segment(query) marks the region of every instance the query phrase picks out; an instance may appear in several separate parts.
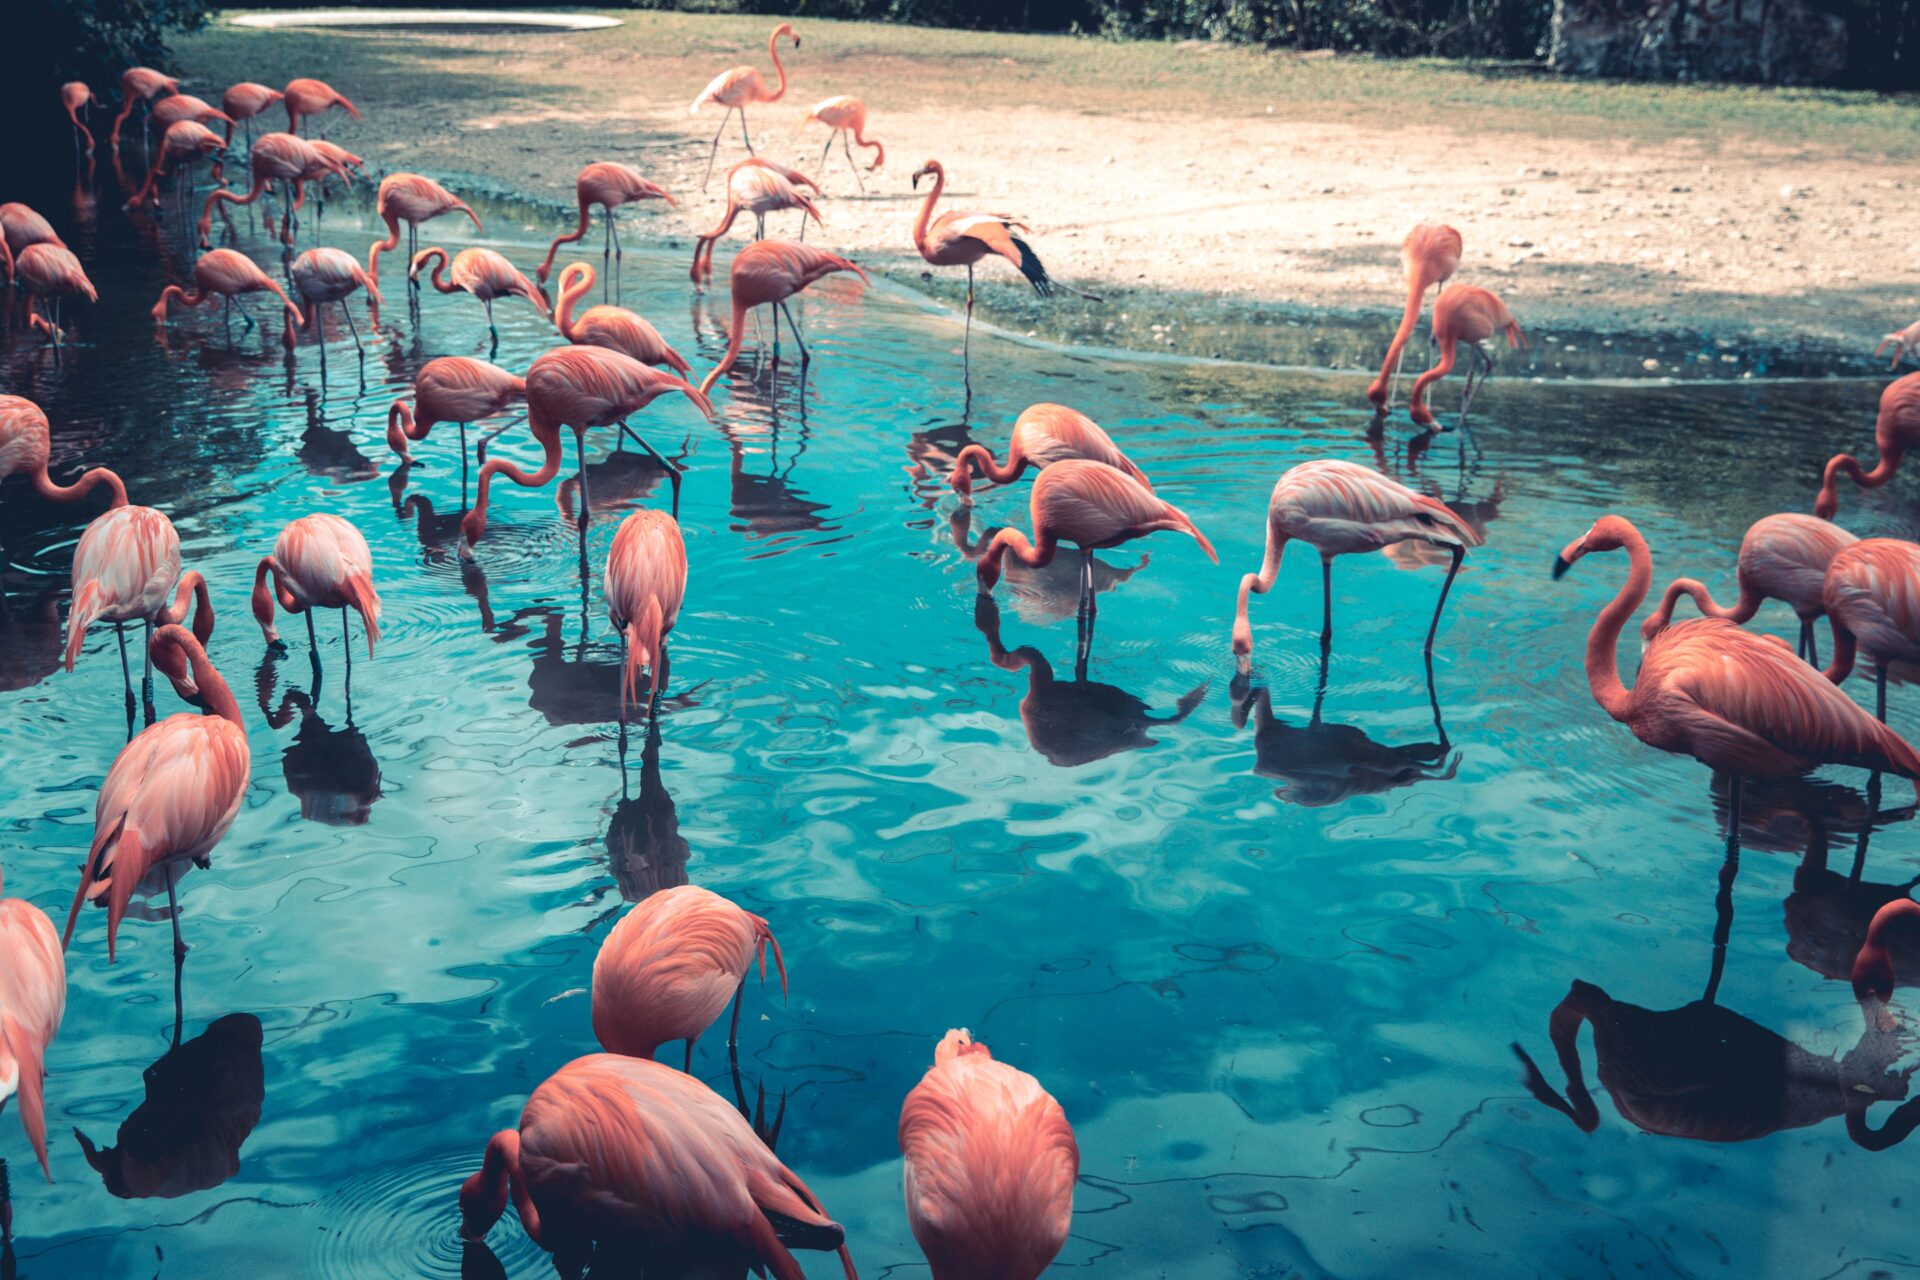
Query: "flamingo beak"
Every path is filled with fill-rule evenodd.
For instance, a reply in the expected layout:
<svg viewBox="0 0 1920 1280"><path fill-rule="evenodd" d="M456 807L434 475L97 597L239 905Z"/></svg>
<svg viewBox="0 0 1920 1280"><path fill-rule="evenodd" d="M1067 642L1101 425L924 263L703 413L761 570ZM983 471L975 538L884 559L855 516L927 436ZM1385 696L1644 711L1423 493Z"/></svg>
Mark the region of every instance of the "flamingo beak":
<svg viewBox="0 0 1920 1280"><path fill-rule="evenodd" d="M1552 579L1556 581L1562 579L1573 563L1562 554L1556 556L1552 570Z"/></svg>

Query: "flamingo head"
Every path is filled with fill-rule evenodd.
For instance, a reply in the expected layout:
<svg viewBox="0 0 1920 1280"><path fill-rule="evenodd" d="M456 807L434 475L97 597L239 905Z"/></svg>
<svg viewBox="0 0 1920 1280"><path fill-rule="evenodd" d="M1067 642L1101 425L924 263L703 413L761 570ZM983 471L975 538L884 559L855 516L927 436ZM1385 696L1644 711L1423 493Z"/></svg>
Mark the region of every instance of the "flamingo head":
<svg viewBox="0 0 1920 1280"><path fill-rule="evenodd" d="M944 177L944 169L941 163L936 160L929 160L913 173L910 184L916 189L921 178L927 176Z"/></svg>
<svg viewBox="0 0 1920 1280"><path fill-rule="evenodd" d="M775 30L773 35L776 39L782 36L788 38L796 49L800 46L800 38L795 31L792 24L783 22Z"/></svg>
<svg viewBox="0 0 1920 1280"><path fill-rule="evenodd" d="M169 634L169 629L157 629L149 646L153 667L167 678L181 699L194 703L198 698L197 684L192 678L188 655L181 641L182 637Z"/></svg>
<svg viewBox="0 0 1920 1280"><path fill-rule="evenodd" d="M520 1138L518 1131L509 1129L496 1133L487 1145L482 1168L462 1183L458 1199L462 1219L460 1234L467 1241L480 1242L505 1211L509 1195L510 1178L518 1174Z"/></svg>
<svg viewBox="0 0 1920 1280"><path fill-rule="evenodd" d="M1598 520L1586 534L1567 545L1556 559L1552 575L1555 580L1562 578L1575 562L1589 553L1616 550L1628 545L1632 527L1620 517L1608 515Z"/></svg>

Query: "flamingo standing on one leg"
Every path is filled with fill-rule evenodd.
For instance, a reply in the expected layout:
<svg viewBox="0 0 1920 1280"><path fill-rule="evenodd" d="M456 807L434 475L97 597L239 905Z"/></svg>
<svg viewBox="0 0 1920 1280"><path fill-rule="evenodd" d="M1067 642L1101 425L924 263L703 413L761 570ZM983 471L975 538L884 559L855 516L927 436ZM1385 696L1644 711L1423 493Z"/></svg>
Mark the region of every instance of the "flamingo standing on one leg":
<svg viewBox="0 0 1920 1280"><path fill-rule="evenodd" d="M609 271L609 258L617 259L623 256L617 233L615 211L621 206L647 199L661 199L674 208L677 203L668 192L647 179L631 166L615 162L596 162L583 167L575 181L580 221L575 230L556 236L536 274L542 285L548 280L560 244L580 241L589 230L592 207L597 204L603 209L606 229L606 247L603 253L603 276Z"/></svg>
<svg viewBox="0 0 1920 1280"><path fill-rule="evenodd" d="M244 722L232 691L207 657L202 641L178 625L164 625L155 631L148 646L151 664L160 668L183 698L196 698L205 711L176 713L145 729L122 749L111 766L96 803L95 831L61 942L68 945L83 902L105 898L109 963L115 960L118 926L136 889L151 876L163 878L168 895L176 958L183 956L175 885L187 862L207 867L210 853L234 822L250 778L251 760Z"/></svg>
<svg viewBox="0 0 1920 1280"><path fill-rule="evenodd" d="M1379 374L1368 388L1367 398L1382 413L1392 410L1394 391L1404 359L1405 347L1418 325L1427 289L1442 291L1457 268L1464 249L1460 232L1448 225L1423 223L1415 226L1403 241L1402 260L1408 295L1405 310L1388 349Z"/></svg>
<svg viewBox="0 0 1920 1280"><path fill-rule="evenodd" d="M542 354L529 369L525 380L530 430L545 452L543 466L531 474L503 458L488 459L481 468L476 503L462 519L462 532L469 545L477 544L486 528L491 476L497 473L523 487L544 487L559 471L562 449L558 432L563 425L573 428L580 460L581 509L579 523L583 538L590 511L583 442L587 429L619 423L666 471L673 489L673 509L676 514L681 481L679 469L624 424L626 418L669 391L686 395L710 422L714 411L705 393L678 377L657 371L621 353L597 346L566 346Z"/></svg>
<svg viewBox="0 0 1920 1280"><path fill-rule="evenodd" d="M807 217L811 216L817 224L824 225L817 207L799 188L803 185L819 191L813 180L798 172L756 157L752 157L733 166L728 175L728 203L722 219L713 229L698 236L689 277L697 287L711 281L713 248L716 241L726 235L740 211L751 212L756 218L755 241L765 238L765 214L785 209L798 209L802 212L801 229L803 236Z"/></svg>
<svg viewBox="0 0 1920 1280"><path fill-rule="evenodd" d="M848 95L836 95L816 103L802 119L802 127L816 121L828 126L830 131L816 172L821 173L836 135L842 141L848 164L863 192L864 182L851 151L851 144L873 149L876 154L867 171L875 171L884 166L885 148L878 140L866 138L866 109L861 99Z"/></svg>
<svg viewBox="0 0 1920 1280"><path fill-rule="evenodd" d="M121 80L122 108L114 120L110 134L110 150L117 151L122 126L136 105L150 102L155 97L178 92L178 81L150 68L135 66L122 73Z"/></svg>
<svg viewBox="0 0 1920 1280"><path fill-rule="evenodd" d="M699 886L684 885L658 891L631 908L615 925L596 955L592 978L592 1023L596 1039L606 1051L651 1061L660 1045L677 1039L686 1041L685 1069L690 1072L695 1040L715 1022L730 1000L735 1004L729 1046L737 1039L739 1008L745 982L757 956L764 985L767 947L771 946L785 999L787 980L780 948L764 919Z"/></svg>
<svg viewBox="0 0 1920 1280"><path fill-rule="evenodd" d="M562 270L559 283L559 297L553 314L557 329L570 343L603 347L623 353L644 364L669 367L684 377L691 369L687 361L669 346L656 329L643 318L628 309L604 304L593 306L576 316L573 307L592 289L596 276L589 263L573 262Z"/></svg>
<svg viewBox="0 0 1920 1280"><path fill-rule="evenodd" d="M103 106L85 82L75 80L63 84L60 91L62 105L76 134L76 142L83 146L85 154L90 157L94 154L95 145L93 136L79 114L90 106Z"/></svg>
<svg viewBox="0 0 1920 1280"><path fill-rule="evenodd" d="M148 171L141 186L125 205L130 210L144 203L159 204L158 180L178 168L182 171L180 194L183 224L185 219L185 200L190 196L193 185L191 170L194 161L219 154L225 148L221 137L204 125L192 120L182 120L168 125L162 139L158 160Z"/></svg>
<svg viewBox="0 0 1920 1280"><path fill-rule="evenodd" d="M14 277L28 296L30 328L42 330L56 347L64 343L64 331L60 324L61 299L67 295L85 296L89 302L98 302L98 293L75 255L63 246L43 242L30 245L15 257ZM46 315L32 311L32 305L37 299Z"/></svg>
<svg viewBox="0 0 1920 1280"><path fill-rule="evenodd" d="M179 537L168 517L151 507L119 504L89 524L76 545L72 567L72 598L67 620L64 668L71 673L89 627L98 620L113 623L119 644L130 727L134 713L134 694L125 648L124 623L143 621L150 635L155 627L185 620L189 596L198 596L193 618L194 631L203 644L211 636L215 622L204 578L197 572L182 574ZM151 714L151 661L145 664L142 685L144 702Z"/></svg>
<svg viewBox="0 0 1920 1280"><path fill-rule="evenodd" d="M241 205L252 205L275 183L281 184L286 203L281 239L284 244L291 246L293 231L293 210L304 201L305 183L316 175L332 174L350 182L352 177L341 164L323 155L306 141L286 133L267 133L255 140L248 157L253 181L249 191L244 195L224 187L212 192L205 202L198 226L199 243L202 248L211 247L211 216L216 205L222 202Z"/></svg>
<svg viewBox="0 0 1920 1280"><path fill-rule="evenodd" d="M1459 427L1466 427L1468 411L1477 385L1492 372L1493 360L1488 349L1495 334L1504 332L1510 348L1519 349L1526 345L1525 335L1504 304L1494 293L1480 287L1460 285L1440 295L1434 305L1432 331L1440 350L1437 363L1416 378L1410 398L1409 412L1413 422L1432 431L1436 419L1424 400L1427 387L1450 373L1455 365L1457 343L1470 343L1479 367L1471 368L1462 398Z"/></svg>
<svg viewBox="0 0 1920 1280"><path fill-rule="evenodd" d="M1873 354L1876 358L1889 347L1893 347L1893 355L1889 365L1889 369L1897 368L1901 361L1914 351L1920 348L1920 321L1916 321L1905 328L1885 334L1879 345L1874 350Z"/></svg>
<svg viewBox="0 0 1920 1280"><path fill-rule="evenodd" d="M467 424L503 413L512 404L526 399L527 381L493 365L469 357L448 356L429 361L414 378L414 405L397 398L389 409L387 438L390 448L409 466L413 461L407 442L423 440L435 424L451 420L460 426L463 476L465 469Z"/></svg>
<svg viewBox="0 0 1920 1280"><path fill-rule="evenodd" d="M969 443L956 458L949 483L963 500L971 500L974 469L991 482L1003 485L1016 481L1029 467L1041 469L1064 459L1084 459L1103 463L1123 472L1148 490L1153 487L1147 476L1131 461L1103 429L1085 415L1066 406L1041 402L1027 407L1015 421L1004 464L996 463L987 447Z"/></svg>
<svg viewBox="0 0 1920 1280"><path fill-rule="evenodd" d="M1797 652L1815 666L1819 666L1814 623L1827 612L1822 591L1835 555L1858 540L1856 536L1827 521L1801 514L1785 513L1762 518L1750 527L1743 538L1737 561L1738 602L1731 607L1717 605L1702 583L1692 579L1676 579L1667 589L1658 608L1641 626L1643 641L1649 641L1668 625L1680 597L1691 596L1703 615L1743 624L1754 617L1763 601L1769 598L1785 601L1799 617L1801 626Z"/></svg>
<svg viewBox="0 0 1920 1280"><path fill-rule="evenodd" d="M1323 587L1322 650L1331 646L1331 566L1335 556L1375 551L1410 539L1445 548L1452 557L1423 649L1430 655L1447 596L1467 550L1483 544L1483 538L1461 517L1438 499L1412 490L1363 466L1336 460L1319 460L1294 466L1281 476L1270 496L1265 554L1261 570L1241 578L1231 645L1242 672L1251 667L1252 633L1248 615L1250 594L1266 594L1276 582L1285 545L1291 540L1307 541L1321 552Z"/></svg>
<svg viewBox="0 0 1920 1280"><path fill-rule="evenodd" d="M355 119L362 118L360 112L352 102L323 81L309 78L291 80L283 91L282 100L289 119L288 133L303 134L305 118L319 115L336 106L344 109Z"/></svg>
<svg viewBox="0 0 1920 1280"><path fill-rule="evenodd" d="M1900 539L1872 538L1851 541L1834 556L1823 581L1822 600L1834 631L1833 662L1825 674L1835 685L1842 683L1854 666L1857 649L1864 649L1876 662L1876 715L1885 723L1888 665L1920 661L1920 546Z"/></svg>
<svg viewBox="0 0 1920 1280"><path fill-rule="evenodd" d="M1875 430L1875 442L1879 455L1878 464L1870 471L1863 471L1857 459L1848 454L1838 454L1827 462L1815 503L1815 511L1821 518L1831 519L1837 511L1837 480L1844 471L1861 488L1875 488L1886 484L1898 469L1906 451L1920 446L1920 371L1901 377L1885 387L1880 397Z"/></svg>
<svg viewBox="0 0 1920 1280"><path fill-rule="evenodd" d="M867 282L865 270L843 257L800 243L764 240L749 245L733 259L730 271L732 322L728 346L722 359L704 379L700 389L704 395L737 360L744 342L747 312L763 304L774 308L774 329L777 349L779 319L784 316L800 350L803 368L811 360L786 301L814 282L837 271L851 271Z"/></svg>
<svg viewBox="0 0 1920 1280"><path fill-rule="evenodd" d="M275 596L283 610L306 614L311 663L317 679L320 667L312 611L318 608L338 608L341 612L343 644L350 679L351 663L347 613L350 608L361 615L370 658L380 633L381 602L373 586L371 554L363 534L348 521L328 513L315 513L290 521L278 535L273 553L258 562L252 596L252 611L270 648L285 651L274 624ZM267 586L271 574L273 591Z"/></svg>
<svg viewBox="0 0 1920 1280"><path fill-rule="evenodd" d="M53 924L42 910L22 898L0 898L0 1105L17 1092L21 1122L50 1184L51 1178L46 1147L45 1098L45 1054L63 1019L66 1001L65 956Z"/></svg>
<svg viewBox="0 0 1920 1280"><path fill-rule="evenodd" d="M176 301L188 307L198 307L217 295L224 298L229 309L247 293L268 292L277 297L286 309L288 334L303 323L300 311L280 285L243 254L235 250L222 248L207 251L196 262L193 269L194 289L191 293L178 285L168 285L151 309L151 315L157 324L165 325L170 303ZM239 309L249 329L255 324L242 301Z"/></svg>
<svg viewBox="0 0 1920 1280"><path fill-rule="evenodd" d="M434 262L430 277L433 288L444 294L467 292L482 302L487 315L493 354L498 352L498 335L493 316L493 303L496 298L518 296L532 304L543 318L552 318L546 300L534 284L497 251L487 248L468 248L451 257L450 270L448 250L435 246L421 251L412 258L409 270L409 281L417 281L423 266L430 261Z"/></svg>
<svg viewBox="0 0 1920 1280"><path fill-rule="evenodd" d="M303 327L314 327L320 344L324 375L326 337L320 307L330 303L339 303L360 354L364 357L364 350L346 300L357 289L366 289L371 324L377 328L382 299L377 287L354 256L343 250L323 247L308 250L295 259L289 271L293 287L304 303ZM289 325L284 338L289 349L294 345L293 328Z"/></svg>
<svg viewBox="0 0 1920 1280"><path fill-rule="evenodd" d="M696 115L707 102L716 102L727 108L713 138L708 169L702 183L702 190L706 189L711 177L720 136L735 109L740 113L743 140L750 155L753 150L747 131L745 109L750 104L776 102L784 96L788 87L787 74L778 54L778 42L784 35L797 51L801 41L791 24L783 22L774 29L768 38L768 53L779 78L777 88L769 89L759 70L751 65L737 66L721 73L708 84L690 106L689 115Z"/></svg>
<svg viewBox="0 0 1920 1280"><path fill-rule="evenodd" d="M48 469L50 457L50 426L44 411L31 400L18 396L0 394L0 481L17 474L28 477L36 493L45 500L57 502L75 502L103 484L109 491L109 508L125 507L128 501L124 484L115 471L102 467L89 469L70 485L62 486L51 481Z"/></svg>
<svg viewBox="0 0 1920 1280"><path fill-rule="evenodd" d="M806 1184L776 1157L736 1108L699 1081L660 1063L616 1054L593 1054L568 1062L533 1091L515 1129L500 1130L488 1141L481 1169L465 1181L459 1194L463 1239L481 1241L512 1200L528 1237L552 1250L585 1240L620 1241L658 1251L733 1245L749 1265L769 1271L776 1280L805 1280L790 1248L839 1251L848 1280L856 1275L840 1226L829 1219Z"/></svg>
<svg viewBox="0 0 1920 1280"><path fill-rule="evenodd" d="M408 256L410 262L416 250L419 225L423 222L451 212L463 213L471 219L477 232L485 232L478 216L470 207L439 184L418 174L402 172L388 175L379 185L376 204L377 215L388 228L388 237L369 246L368 271L376 286L379 281L379 260L381 253L398 248L402 221L408 225Z"/></svg>
<svg viewBox="0 0 1920 1280"><path fill-rule="evenodd" d="M899 1142L905 1160L904 1187L909 1225L930 1265L933 1280L1037 1280L1060 1251L1069 1233L1080 1156L1073 1131L1059 1103L1030 1075L999 1061L965 1029L950 1030L936 1049L934 1064L906 1098L900 1114Z"/></svg>
<svg viewBox="0 0 1920 1280"><path fill-rule="evenodd" d="M688 570L686 550L677 522L667 513L643 508L629 514L623 521L610 548L603 573L603 591L610 620L621 636L623 655L621 722L624 731L628 704L635 699L638 674L642 667L651 668L652 682L648 705L650 717L655 713L666 666L664 638L675 626L684 597Z"/></svg>

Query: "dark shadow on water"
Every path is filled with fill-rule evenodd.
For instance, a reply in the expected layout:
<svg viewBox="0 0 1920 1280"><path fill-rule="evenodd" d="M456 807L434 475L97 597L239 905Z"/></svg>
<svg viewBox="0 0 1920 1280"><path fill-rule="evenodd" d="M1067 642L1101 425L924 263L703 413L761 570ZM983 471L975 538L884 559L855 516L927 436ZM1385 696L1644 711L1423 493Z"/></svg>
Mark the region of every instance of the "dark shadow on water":
<svg viewBox="0 0 1920 1280"><path fill-rule="evenodd" d="M346 704L344 725L335 729L318 713L323 681L316 671L310 690L294 688L284 692L277 707L273 703L278 667L283 656L269 650L257 668L256 683L259 705L269 728L281 729L298 716L296 735L283 751L283 770L288 789L299 801L302 818L331 825L353 826L367 823L372 806L382 795L381 771L364 734L353 724L350 702Z"/></svg>
<svg viewBox="0 0 1920 1280"><path fill-rule="evenodd" d="M663 781L660 768L660 721L648 718L641 750L637 792L631 792L626 752L621 753L622 792L612 814L606 837L609 866L624 901L636 903L663 889L687 884L690 846L679 832L675 800Z"/></svg>

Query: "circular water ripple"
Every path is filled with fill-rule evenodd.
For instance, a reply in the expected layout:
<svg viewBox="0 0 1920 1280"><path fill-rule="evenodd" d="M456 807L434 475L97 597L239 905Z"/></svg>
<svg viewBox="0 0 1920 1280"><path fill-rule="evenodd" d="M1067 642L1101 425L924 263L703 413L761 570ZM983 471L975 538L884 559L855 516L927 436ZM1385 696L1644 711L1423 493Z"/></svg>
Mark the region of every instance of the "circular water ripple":
<svg viewBox="0 0 1920 1280"><path fill-rule="evenodd" d="M440 1279L460 1275L470 1249L460 1237L457 1198L461 1183L479 1167L486 1137L480 1134L472 1144L433 1150L410 1162L377 1168L344 1184L322 1202L320 1230L309 1274L331 1280L362 1280L374 1276L433 1277ZM535 1275L547 1266L545 1253L526 1236L510 1206L488 1237L487 1246L508 1275ZM488 1275L478 1268L465 1274Z"/></svg>

